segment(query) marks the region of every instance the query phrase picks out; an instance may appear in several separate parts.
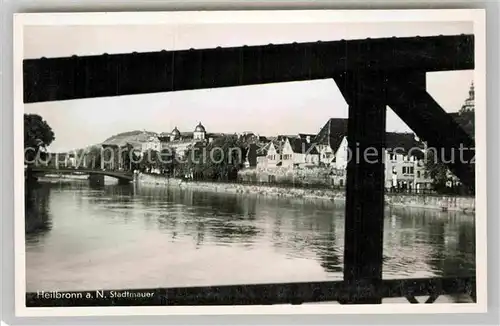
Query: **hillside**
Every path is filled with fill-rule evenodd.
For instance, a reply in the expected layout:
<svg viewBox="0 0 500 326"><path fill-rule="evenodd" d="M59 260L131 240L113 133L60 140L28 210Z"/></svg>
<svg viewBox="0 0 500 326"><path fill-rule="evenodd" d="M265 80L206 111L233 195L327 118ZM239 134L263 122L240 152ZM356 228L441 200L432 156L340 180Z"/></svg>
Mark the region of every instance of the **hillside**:
<svg viewBox="0 0 500 326"><path fill-rule="evenodd" d="M88 153L94 148L99 148L101 144L112 144L122 146L128 143L132 145L138 145L146 141L148 137L152 135L156 135L157 133L149 131L133 130L135 131L130 131L117 134L110 137L103 141L103 142L87 146L84 148L75 149L67 152L68 153L82 153L82 151Z"/></svg>
<svg viewBox="0 0 500 326"><path fill-rule="evenodd" d="M156 135L155 132L139 130L133 130L135 131L130 131L117 134L110 137L103 141L102 144L110 144L122 146L128 143L133 145L145 142L149 136Z"/></svg>

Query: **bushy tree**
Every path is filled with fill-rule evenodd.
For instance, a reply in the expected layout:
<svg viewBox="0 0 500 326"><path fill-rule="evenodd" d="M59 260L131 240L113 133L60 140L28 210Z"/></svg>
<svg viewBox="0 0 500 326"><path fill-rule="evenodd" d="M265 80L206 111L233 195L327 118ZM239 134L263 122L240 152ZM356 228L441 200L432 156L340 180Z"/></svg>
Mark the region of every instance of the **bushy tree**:
<svg viewBox="0 0 500 326"><path fill-rule="evenodd" d="M40 115L36 114L24 114L24 138L25 160L32 161L40 151L40 149L49 146L55 139L55 135L52 129L48 124Z"/></svg>
<svg viewBox="0 0 500 326"><path fill-rule="evenodd" d="M139 169L143 172L150 172L154 169L160 168L160 161L159 157L160 153L157 151L150 149L144 153L142 158L140 161L139 165Z"/></svg>
<svg viewBox="0 0 500 326"><path fill-rule="evenodd" d="M100 146L92 146L85 154L85 159L87 163L87 167L89 168L100 169L101 167L101 152L102 150Z"/></svg>
<svg viewBox="0 0 500 326"><path fill-rule="evenodd" d="M175 176L177 170L179 166L179 160L175 151L175 149L171 148L167 148L169 149L163 149L163 150L159 152L159 167L162 172L170 176Z"/></svg>
<svg viewBox="0 0 500 326"><path fill-rule="evenodd" d="M428 155L426 159L425 166L426 169L429 173L429 175L433 182L433 188L438 191L442 190L446 187L446 183L448 180L448 175L447 173L448 169L446 165L438 160L434 155Z"/></svg>
<svg viewBox="0 0 500 326"><path fill-rule="evenodd" d="M216 139L205 146L193 146L187 153L187 158L183 169L193 173L196 178L201 178L207 180L236 180L238 170L242 168L246 153L246 147L244 143L238 139L237 135L228 135Z"/></svg>

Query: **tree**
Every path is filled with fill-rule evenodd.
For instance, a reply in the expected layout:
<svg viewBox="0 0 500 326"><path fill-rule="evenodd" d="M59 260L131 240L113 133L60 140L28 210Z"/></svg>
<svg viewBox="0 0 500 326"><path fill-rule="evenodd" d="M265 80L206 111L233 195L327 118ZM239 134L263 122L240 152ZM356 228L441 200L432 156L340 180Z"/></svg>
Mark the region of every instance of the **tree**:
<svg viewBox="0 0 500 326"><path fill-rule="evenodd" d="M171 176L175 176L176 170L178 169L179 165L179 161L176 153L174 148L167 148L169 149L164 149L159 152L159 167L162 172L167 174Z"/></svg>
<svg viewBox="0 0 500 326"><path fill-rule="evenodd" d="M134 170L133 164L133 160L135 162L134 150L133 146L129 143L127 143L119 149L121 163L123 170L127 170L131 171Z"/></svg>
<svg viewBox="0 0 500 326"><path fill-rule="evenodd" d="M32 162L40 152L40 149L45 148L51 144L55 140L55 136L53 130L48 124L40 115L36 114L24 114L24 138L25 160L29 162Z"/></svg>
<svg viewBox="0 0 500 326"><path fill-rule="evenodd" d="M142 158L140 161L139 165L139 169L143 172L150 172L154 169L160 168L160 163L159 152L151 149L150 149L144 153Z"/></svg>
<svg viewBox="0 0 500 326"><path fill-rule="evenodd" d="M426 159L425 166L426 169L429 173L430 178L433 180L433 186L435 190L440 192L446 188L446 184L448 180L448 169L446 165L441 162L433 155L428 155Z"/></svg>
<svg viewBox="0 0 500 326"><path fill-rule="evenodd" d="M87 162L87 166L88 168L99 169L101 168L101 151L102 151L100 146L92 146L85 154L85 161Z"/></svg>
<svg viewBox="0 0 500 326"><path fill-rule="evenodd" d="M131 171L140 170L141 166L140 167L141 162L141 158L140 154L139 154L134 151L132 151L131 156L132 160L131 165Z"/></svg>
<svg viewBox="0 0 500 326"><path fill-rule="evenodd" d="M473 109L471 110L464 109L462 108L459 112L458 116L455 119L457 123L461 126L466 133L474 139L475 135L475 125L474 114L475 114Z"/></svg>
<svg viewBox="0 0 500 326"><path fill-rule="evenodd" d="M437 155L427 155L425 167L433 181L434 188L438 191L444 191L446 188L446 184L448 180L448 169L446 165L440 161L439 162L439 157L434 157ZM474 117L474 109L468 109L463 107L458 113L454 115L454 119L459 125L468 135L474 139L475 122Z"/></svg>
<svg viewBox="0 0 500 326"><path fill-rule="evenodd" d="M237 177L237 173L243 166L243 161L246 155L246 147L244 143L238 139L237 135L231 135L218 138L206 146L193 146L187 153L187 161L185 164L184 169L188 171L193 172L196 178L202 178L206 180L235 180Z"/></svg>

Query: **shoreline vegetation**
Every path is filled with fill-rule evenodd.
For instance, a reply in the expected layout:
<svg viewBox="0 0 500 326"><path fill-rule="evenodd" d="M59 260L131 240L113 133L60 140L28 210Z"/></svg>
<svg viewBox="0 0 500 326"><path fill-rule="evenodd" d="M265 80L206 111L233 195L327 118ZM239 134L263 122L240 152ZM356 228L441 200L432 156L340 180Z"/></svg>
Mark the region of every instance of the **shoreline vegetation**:
<svg viewBox="0 0 500 326"><path fill-rule="evenodd" d="M141 185L161 186L212 192L278 197L299 198L305 199L324 200L341 203L345 202L345 189L319 189L297 188L275 185L265 185L224 182L192 181L187 181L180 179L148 174L139 174L136 178L136 183ZM435 209L443 211L453 211L462 212L468 214L475 214L475 196L459 196L435 194L391 193L387 193L385 197L385 203L387 206L431 209Z"/></svg>

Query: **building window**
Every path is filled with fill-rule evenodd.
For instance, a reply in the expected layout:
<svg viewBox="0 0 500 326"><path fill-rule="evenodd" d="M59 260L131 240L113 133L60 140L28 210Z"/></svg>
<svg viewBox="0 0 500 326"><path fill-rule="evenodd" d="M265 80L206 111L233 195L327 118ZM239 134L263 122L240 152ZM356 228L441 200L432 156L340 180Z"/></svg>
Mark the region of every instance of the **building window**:
<svg viewBox="0 0 500 326"><path fill-rule="evenodd" d="M414 174L414 167L409 167L409 172L410 174Z"/></svg>
<svg viewBox="0 0 500 326"><path fill-rule="evenodd" d="M408 173L406 171L406 167L402 167L402 173L404 174Z"/></svg>
<svg viewBox="0 0 500 326"><path fill-rule="evenodd" d="M421 172L419 171L417 171L417 177L420 178L421 176Z"/></svg>

